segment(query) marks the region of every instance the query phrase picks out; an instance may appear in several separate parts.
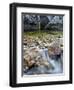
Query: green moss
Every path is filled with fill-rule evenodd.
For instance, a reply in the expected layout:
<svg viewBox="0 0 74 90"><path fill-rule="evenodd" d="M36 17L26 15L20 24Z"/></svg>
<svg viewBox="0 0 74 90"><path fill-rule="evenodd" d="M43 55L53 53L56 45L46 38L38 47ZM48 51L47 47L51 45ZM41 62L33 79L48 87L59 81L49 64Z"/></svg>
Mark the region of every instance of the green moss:
<svg viewBox="0 0 74 90"><path fill-rule="evenodd" d="M61 31L39 31L41 32L37 31L32 31L30 32L26 32L22 33L26 36L29 36L41 38L46 36L49 35L51 37L57 37L58 38L63 37L63 32Z"/></svg>

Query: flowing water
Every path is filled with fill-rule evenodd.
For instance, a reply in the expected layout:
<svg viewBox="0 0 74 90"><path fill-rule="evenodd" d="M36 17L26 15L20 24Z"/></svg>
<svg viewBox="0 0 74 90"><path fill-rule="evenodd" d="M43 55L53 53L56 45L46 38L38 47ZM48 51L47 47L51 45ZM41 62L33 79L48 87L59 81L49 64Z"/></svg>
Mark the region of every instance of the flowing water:
<svg viewBox="0 0 74 90"><path fill-rule="evenodd" d="M52 68L48 70L48 73L61 73L62 71L61 58L60 56L59 60L56 60L56 58L54 59L52 59L49 57L48 50L47 48L43 49L42 48L42 53L41 53L43 57L43 59L48 61L48 63L52 65L54 68L53 70Z"/></svg>
<svg viewBox="0 0 74 90"><path fill-rule="evenodd" d="M47 68L45 66L34 67L32 68L26 72L24 73L29 75L33 75L33 74L56 74L56 73L62 73L63 72L63 65L62 65L61 61L63 58L62 58L62 54L60 58L58 58L58 60L56 60L56 58L53 59L51 57L50 58L48 53L48 49L47 48L44 48L44 49L39 49L39 52L41 55L42 56L42 60L45 61L49 63L49 67L51 65L51 67L50 68ZM54 57L54 55L52 57ZM56 56L55 57L56 57Z"/></svg>

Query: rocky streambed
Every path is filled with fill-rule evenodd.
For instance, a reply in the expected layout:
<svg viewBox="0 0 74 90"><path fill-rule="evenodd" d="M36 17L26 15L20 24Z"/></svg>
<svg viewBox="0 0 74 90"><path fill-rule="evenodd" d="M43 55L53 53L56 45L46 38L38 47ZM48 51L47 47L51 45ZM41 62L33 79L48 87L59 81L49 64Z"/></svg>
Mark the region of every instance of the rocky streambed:
<svg viewBox="0 0 74 90"><path fill-rule="evenodd" d="M52 39L47 37L47 38L30 37L24 37L23 44L23 75L31 75L46 74L51 74L62 73L63 71L63 38L52 38Z"/></svg>

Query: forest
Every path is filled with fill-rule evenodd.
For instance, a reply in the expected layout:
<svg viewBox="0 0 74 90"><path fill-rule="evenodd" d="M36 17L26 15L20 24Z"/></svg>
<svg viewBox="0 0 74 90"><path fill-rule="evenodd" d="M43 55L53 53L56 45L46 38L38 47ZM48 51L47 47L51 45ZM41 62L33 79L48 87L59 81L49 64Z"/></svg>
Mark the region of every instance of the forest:
<svg viewBox="0 0 74 90"><path fill-rule="evenodd" d="M42 16L38 15L27 15L23 16L24 21L23 19L24 29L24 31L33 31L31 30L36 31L39 29L42 30L56 30L60 31L58 30L62 31L63 29L63 16L56 16L52 15L48 16L40 15Z"/></svg>

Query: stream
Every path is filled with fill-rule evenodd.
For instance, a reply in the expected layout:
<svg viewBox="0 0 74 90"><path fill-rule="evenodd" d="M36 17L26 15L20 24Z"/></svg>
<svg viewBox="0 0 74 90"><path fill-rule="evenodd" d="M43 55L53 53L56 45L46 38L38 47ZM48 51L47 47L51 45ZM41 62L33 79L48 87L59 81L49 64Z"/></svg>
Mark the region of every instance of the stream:
<svg viewBox="0 0 74 90"><path fill-rule="evenodd" d="M38 50L41 56L42 56L42 60L49 63L49 65L51 65L50 69L49 67L48 69L47 67L42 65L38 67L32 67L30 70L24 71L24 74L30 75L37 74L54 74L58 73L56 74L64 72L63 71L63 64L62 66L63 59L63 55L61 52L60 57L56 55L53 55L50 57L48 53L48 48L43 48L45 49L40 49ZM54 58L51 58L52 56Z"/></svg>

